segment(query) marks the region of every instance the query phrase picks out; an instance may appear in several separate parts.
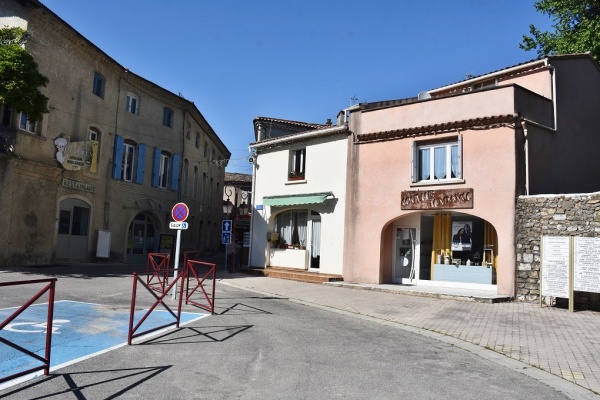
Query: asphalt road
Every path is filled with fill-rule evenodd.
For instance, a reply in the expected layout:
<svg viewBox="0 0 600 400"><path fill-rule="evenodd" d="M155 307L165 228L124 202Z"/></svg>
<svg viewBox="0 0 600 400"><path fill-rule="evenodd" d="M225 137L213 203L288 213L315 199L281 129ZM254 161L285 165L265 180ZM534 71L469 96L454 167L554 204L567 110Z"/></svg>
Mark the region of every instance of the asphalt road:
<svg viewBox="0 0 600 400"><path fill-rule="evenodd" d="M0 391L0 398L21 399L51 398L70 399L128 399L335 399L565 399L564 395L533 379L449 344L386 325L236 288L217 282L216 314L132 346L126 346L55 371L50 376L37 379ZM58 276L57 300L76 300L97 303L112 309L129 309L132 280L130 271L101 270L80 272L59 268L0 274L0 281ZM4 307L20 301L28 293L0 291L0 304Z"/></svg>

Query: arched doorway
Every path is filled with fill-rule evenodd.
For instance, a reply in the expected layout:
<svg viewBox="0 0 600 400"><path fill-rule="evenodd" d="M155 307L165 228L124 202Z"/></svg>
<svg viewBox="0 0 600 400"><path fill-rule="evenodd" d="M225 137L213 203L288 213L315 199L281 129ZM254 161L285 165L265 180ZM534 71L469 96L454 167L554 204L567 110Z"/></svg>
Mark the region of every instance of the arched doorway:
<svg viewBox="0 0 600 400"><path fill-rule="evenodd" d="M87 257L89 226L90 206L82 200L72 198L61 201L59 208L58 231L56 253L56 258L61 259L83 259Z"/></svg>
<svg viewBox="0 0 600 400"><path fill-rule="evenodd" d="M145 212L143 212L136 215L129 226L127 236L127 255L126 259L128 263L146 263L147 253L156 251L157 237L159 234L158 227L152 214Z"/></svg>

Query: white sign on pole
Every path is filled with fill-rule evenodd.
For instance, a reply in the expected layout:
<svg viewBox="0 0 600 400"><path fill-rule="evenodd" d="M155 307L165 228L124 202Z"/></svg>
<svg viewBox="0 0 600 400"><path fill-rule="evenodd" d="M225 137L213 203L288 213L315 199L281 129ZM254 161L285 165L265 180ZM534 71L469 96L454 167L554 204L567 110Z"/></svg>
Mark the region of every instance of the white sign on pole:
<svg viewBox="0 0 600 400"><path fill-rule="evenodd" d="M542 263L542 288L541 295L550 297L570 298L569 294L570 246L570 237L547 236L543 236L542 241L543 248Z"/></svg>
<svg viewBox="0 0 600 400"><path fill-rule="evenodd" d="M598 238L584 237L574 237L574 290L579 291L596 293L600 293L600 241Z"/></svg>
<svg viewBox="0 0 600 400"><path fill-rule="evenodd" d="M182 222L172 221L171 223L170 221L169 227L170 229L187 230L188 228L188 223L186 222Z"/></svg>

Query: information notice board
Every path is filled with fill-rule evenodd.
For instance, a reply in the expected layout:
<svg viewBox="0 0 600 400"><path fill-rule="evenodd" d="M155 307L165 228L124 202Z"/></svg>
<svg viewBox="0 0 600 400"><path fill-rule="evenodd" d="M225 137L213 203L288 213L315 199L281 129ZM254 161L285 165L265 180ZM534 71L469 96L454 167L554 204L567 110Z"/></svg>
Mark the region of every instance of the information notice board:
<svg viewBox="0 0 600 400"><path fill-rule="evenodd" d="M578 237L574 237L574 290L577 291L600 293L600 238Z"/></svg>
<svg viewBox="0 0 600 400"><path fill-rule="evenodd" d="M569 298L570 291L569 286L570 256L570 237L565 236L561 237L555 236L542 236L542 261L541 294L543 296L552 297Z"/></svg>

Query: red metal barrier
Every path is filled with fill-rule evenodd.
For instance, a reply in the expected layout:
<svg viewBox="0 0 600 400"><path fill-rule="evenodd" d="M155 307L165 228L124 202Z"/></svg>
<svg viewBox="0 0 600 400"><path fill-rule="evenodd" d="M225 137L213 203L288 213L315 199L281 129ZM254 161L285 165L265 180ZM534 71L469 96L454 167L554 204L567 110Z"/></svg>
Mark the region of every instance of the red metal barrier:
<svg viewBox="0 0 600 400"><path fill-rule="evenodd" d="M52 325L54 309L55 286L57 278L46 279L19 281L0 283L0 287L21 285L43 283L48 283L31 298L10 316L0 324L0 331L8 325L26 309L47 292L49 292L48 308L46 330L45 356L42 357L4 338L0 337L0 342L5 344L43 363L42 365L4 377L0 377L0 383L2 383L27 374L42 370L44 371L44 375L48 375L50 366L52 331Z"/></svg>
<svg viewBox="0 0 600 400"><path fill-rule="evenodd" d="M169 286L163 289L160 295L156 294L154 289L135 272L134 275L130 314L128 337L128 345L131 345L133 338L137 337L174 325L178 328L180 323L182 303L183 293L183 284L187 275L187 271L185 268L171 283ZM175 319L174 322L155 327L148 330L136 333L138 329L150 314L160 303ZM134 318L135 306L137 295L137 286L138 280L142 285L156 300L153 304L134 327ZM174 313L168 305L163 300L174 285L181 280L177 313ZM167 275L175 271L174 269L167 269L163 271Z"/></svg>
<svg viewBox="0 0 600 400"><path fill-rule="evenodd" d="M214 314L214 301L215 293L216 271L216 264L197 261L192 260L188 260L185 265L185 269L187 274L186 287L186 304L190 303L198 307L206 310ZM191 299L192 296L199 288L207 302L204 304L200 303ZM204 283L207 278L212 278L212 289L209 294L205 289ZM193 289L190 286L190 280L193 277L195 281Z"/></svg>
<svg viewBox="0 0 600 400"><path fill-rule="evenodd" d="M148 253L146 284L154 290L160 292L164 292L165 288L169 281L169 275L167 271L170 265L170 253Z"/></svg>

